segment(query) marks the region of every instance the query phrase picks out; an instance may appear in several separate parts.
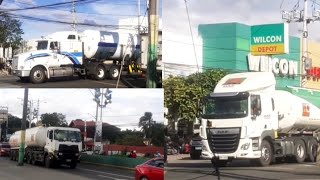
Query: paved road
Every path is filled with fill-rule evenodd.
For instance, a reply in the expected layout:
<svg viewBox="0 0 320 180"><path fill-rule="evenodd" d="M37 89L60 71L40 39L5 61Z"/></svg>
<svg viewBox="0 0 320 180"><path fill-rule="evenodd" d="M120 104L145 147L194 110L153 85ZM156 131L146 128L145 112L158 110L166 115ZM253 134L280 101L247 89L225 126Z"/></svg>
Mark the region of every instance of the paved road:
<svg viewBox="0 0 320 180"><path fill-rule="evenodd" d="M29 82L25 83L26 82L21 82L19 78L15 76L9 75L7 76L0 76L0 88L17 88L21 87L38 88L115 88L117 83L117 80L113 80L105 79L107 80L98 81L90 79L81 79L77 77L61 78L57 78L51 79L47 82L42 84L33 84ZM130 88L128 87L137 88L145 88L146 86L146 82L144 78L136 78L127 76L123 76L120 81L118 87L121 88Z"/></svg>
<svg viewBox="0 0 320 180"><path fill-rule="evenodd" d="M17 162L11 161L7 158L0 157L0 179L16 180L77 180L134 180L135 171L130 170L126 170L92 165L80 163L76 169L71 169L65 166L60 167L55 169L48 169L44 167L40 166L35 166L27 164L24 164L24 166L17 166Z"/></svg>
<svg viewBox="0 0 320 180"><path fill-rule="evenodd" d="M227 167L220 168L220 180L242 180L247 179L262 180L285 179L299 179L303 180L310 179L320 179L320 167L314 163L294 164L275 164L271 166L267 167L256 167L251 165L249 161L234 161ZM212 175L213 169L211 165L210 160L190 160L187 158L183 160L174 160L168 163L167 172L164 179L181 180L213 180L219 177Z"/></svg>

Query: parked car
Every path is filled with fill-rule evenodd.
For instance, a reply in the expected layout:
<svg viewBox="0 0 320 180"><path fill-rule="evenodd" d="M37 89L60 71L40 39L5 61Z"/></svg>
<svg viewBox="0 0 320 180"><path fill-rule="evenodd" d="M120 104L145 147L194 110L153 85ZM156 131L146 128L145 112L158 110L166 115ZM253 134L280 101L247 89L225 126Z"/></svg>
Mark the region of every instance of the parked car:
<svg viewBox="0 0 320 180"><path fill-rule="evenodd" d="M0 156L9 156L10 152L10 145L7 143L0 143Z"/></svg>
<svg viewBox="0 0 320 180"><path fill-rule="evenodd" d="M164 158L155 158L150 160L140 165L136 166L135 171L136 171L135 178L137 180L163 180L164 178Z"/></svg>

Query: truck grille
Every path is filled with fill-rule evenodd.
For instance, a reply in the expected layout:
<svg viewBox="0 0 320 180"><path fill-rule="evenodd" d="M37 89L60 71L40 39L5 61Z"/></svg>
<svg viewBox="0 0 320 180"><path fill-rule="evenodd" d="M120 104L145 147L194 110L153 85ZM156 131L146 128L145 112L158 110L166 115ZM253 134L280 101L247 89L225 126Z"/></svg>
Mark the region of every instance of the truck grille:
<svg viewBox="0 0 320 180"><path fill-rule="evenodd" d="M79 153L79 150L77 145L69 145L71 146L67 145L61 144L59 146L59 152L68 153Z"/></svg>
<svg viewBox="0 0 320 180"><path fill-rule="evenodd" d="M214 152L219 153L232 153L236 151L238 147L240 136L241 129L239 128L207 128L208 142L211 150L214 154Z"/></svg>

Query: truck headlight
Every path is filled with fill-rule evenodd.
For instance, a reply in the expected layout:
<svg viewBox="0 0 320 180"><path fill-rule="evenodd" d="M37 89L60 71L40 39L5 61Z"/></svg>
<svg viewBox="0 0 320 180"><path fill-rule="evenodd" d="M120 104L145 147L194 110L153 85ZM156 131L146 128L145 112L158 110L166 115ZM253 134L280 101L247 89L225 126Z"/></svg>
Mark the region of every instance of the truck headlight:
<svg viewBox="0 0 320 180"><path fill-rule="evenodd" d="M259 148L259 138L255 138L253 139L252 140L252 149L254 150L258 150Z"/></svg>
<svg viewBox="0 0 320 180"><path fill-rule="evenodd" d="M63 155L63 153L58 153L58 155Z"/></svg>
<svg viewBox="0 0 320 180"><path fill-rule="evenodd" d="M75 153L75 156L79 156L79 153Z"/></svg>
<svg viewBox="0 0 320 180"><path fill-rule="evenodd" d="M251 143L246 143L241 146L241 150L247 150L249 148L250 144Z"/></svg>

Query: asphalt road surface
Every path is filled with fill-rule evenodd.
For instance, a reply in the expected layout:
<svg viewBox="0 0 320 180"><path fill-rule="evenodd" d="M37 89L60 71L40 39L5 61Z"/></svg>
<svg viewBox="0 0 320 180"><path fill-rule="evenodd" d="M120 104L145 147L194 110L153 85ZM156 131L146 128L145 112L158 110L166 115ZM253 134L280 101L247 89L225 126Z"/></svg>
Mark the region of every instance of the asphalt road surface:
<svg viewBox="0 0 320 180"><path fill-rule="evenodd" d="M101 166L91 165L82 163L78 164L77 169L71 169L66 166L62 166L58 168L54 169L48 169L44 167L40 166L35 166L27 164L24 164L24 166L17 166L17 162L11 161L7 158L0 157L0 179L3 180L90 180L134 180L135 172L131 170L120 169Z"/></svg>
<svg viewBox="0 0 320 180"><path fill-rule="evenodd" d="M305 163L301 164L289 163L276 164L266 167L256 167L251 165L249 161L242 160L232 162L228 167L224 167L220 168L220 179L223 180L245 180L243 179L262 180L287 179L287 180L296 179L304 180L311 179L320 179L320 166L318 166L314 163ZM219 179L217 175L213 175L213 169L210 160L195 160L186 159L182 160L174 160L168 163L168 167L166 167L167 173L166 171L165 179L180 180L212 180Z"/></svg>
<svg viewBox="0 0 320 180"><path fill-rule="evenodd" d="M117 80L111 80L107 79L100 81L98 81L90 79L80 79L79 77L57 78L51 79L45 83L39 84L33 84L29 82L21 82L19 78L15 76L9 75L5 75L7 76L0 76L0 88L22 88L26 87L31 88L115 88L117 84ZM118 88L144 88L146 87L146 83L145 78L132 77L126 76L122 76L119 82Z"/></svg>

